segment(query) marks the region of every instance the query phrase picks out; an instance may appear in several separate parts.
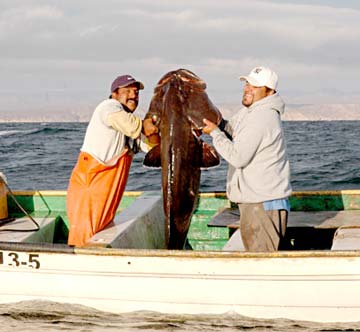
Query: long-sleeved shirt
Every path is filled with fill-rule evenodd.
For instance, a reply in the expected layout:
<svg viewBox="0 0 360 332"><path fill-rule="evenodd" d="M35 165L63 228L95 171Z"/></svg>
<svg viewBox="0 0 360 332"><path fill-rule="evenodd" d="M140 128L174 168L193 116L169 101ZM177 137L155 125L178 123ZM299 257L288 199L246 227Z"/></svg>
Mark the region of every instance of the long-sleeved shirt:
<svg viewBox="0 0 360 332"><path fill-rule="evenodd" d="M211 134L215 148L219 153L229 164L227 180L227 194L230 200L237 203L256 203L288 197L291 193L290 176L290 168L286 150L286 146L280 116L284 111L284 104L278 94L274 94L257 101L249 107L244 107L230 119L225 129L231 136L232 140L227 137L220 129L213 130Z"/></svg>
<svg viewBox="0 0 360 332"><path fill-rule="evenodd" d="M126 148L126 136L134 139L139 137L141 132L142 122L140 117L125 111L120 102L114 99L106 99L97 106L88 125L81 151L89 153L90 155L103 164L110 165L115 164L118 156L122 154Z"/></svg>

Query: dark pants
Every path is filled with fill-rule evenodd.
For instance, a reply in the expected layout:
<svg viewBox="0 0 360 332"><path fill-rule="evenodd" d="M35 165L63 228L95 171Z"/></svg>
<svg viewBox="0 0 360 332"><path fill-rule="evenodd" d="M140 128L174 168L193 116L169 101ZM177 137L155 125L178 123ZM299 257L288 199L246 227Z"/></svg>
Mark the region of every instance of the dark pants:
<svg viewBox="0 0 360 332"><path fill-rule="evenodd" d="M273 210L265 211L262 203L239 203L240 217L240 229L242 240L247 251L267 252L271 251L275 251L279 249L279 246L284 237L287 224L288 214L287 210Z"/></svg>

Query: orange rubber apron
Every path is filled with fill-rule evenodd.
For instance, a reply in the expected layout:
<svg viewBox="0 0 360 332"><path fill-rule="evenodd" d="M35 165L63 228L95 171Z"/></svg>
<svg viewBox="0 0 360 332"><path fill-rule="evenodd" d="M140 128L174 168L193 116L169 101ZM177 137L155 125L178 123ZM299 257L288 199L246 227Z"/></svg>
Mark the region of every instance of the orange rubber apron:
<svg viewBox="0 0 360 332"><path fill-rule="evenodd" d="M69 221L69 232L68 245L82 246L95 234L105 228L113 219L125 189L133 156L126 151L117 161L115 165L107 166L100 163L88 153L81 152L70 178L67 196L67 213Z"/></svg>

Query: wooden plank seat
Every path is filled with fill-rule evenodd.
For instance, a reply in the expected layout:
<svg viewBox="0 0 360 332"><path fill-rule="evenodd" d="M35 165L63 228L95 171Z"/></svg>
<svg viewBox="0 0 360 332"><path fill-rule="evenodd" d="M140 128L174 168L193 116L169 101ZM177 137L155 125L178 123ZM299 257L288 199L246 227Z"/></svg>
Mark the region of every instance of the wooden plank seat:
<svg viewBox="0 0 360 332"><path fill-rule="evenodd" d="M55 226L56 222L56 217L34 217L33 219L37 222L40 227L40 230L33 230L36 229L35 224L27 217L26 216L19 218L15 218L15 220L11 221L0 226L0 242L14 242L37 243L51 243L53 242Z"/></svg>
<svg viewBox="0 0 360 332"><path fill-rule="evenodd" d="M360 250L360 226L342 226L337 229L334 235L331 250Z"/></svg>
<svg viewBox="0 0 360 332"><path fill-rule="evenodd" d="M245 249L241 236L240 229L238 229L234 231L230 237L230 238L223 248L222 250L225 251L245 251Z"/></svg>
<svg viewBox="0 0 360 332"><path fill-rule="evenodd" d="M235 224L239 222L240 215L239 210L238 208L225 208L220 210L215 214L215 215L209 222L207 225L210 227L227 227L230 225Z"/></svg>
<svg viewBox="0 0 360 332"><path fill-rule="evenodd" d="M288 226L288 233L295 234L292 230L301 229L315 230L324 232L333 230L333 233L323 233L323 235L331 236L329 239L331 246L331 250L360 250L360 210L341 210L339 211L291 211L289 215ZM230 208L225 208L216 215L208 224L208 226L215 227L229 227L230 239L222 250L231 251L242 251L244 248L240 235L239 222L240 214L238 209ZM314 235L316 233L308 233L304 232L302 236ZM311 243L310 237L303 242ZM313 238L315 244L320 242ZM317 244L320 246L325 244ZM332 239L334 232L335 234Z"/></svg>
<svg viewBox="0 0 360 332"><path fill-rule="evenodd" d="M112 222L103 230L96 234L87 242L86 247L102 247L121 248L144 249L160 249L165 247L165 219L163 210L162 195L160 192L145 192L135 200L129 207L117 214Z"/></svg>
<svg viewBox="0 0 360 332"><path fill-rule="evenodd" d="M340 211L291 211L288 220L288 227L303 227L328 228L334 228L336 229L343 226L360 226L360 210L342 210ZM239 228L239 222L240 214L238 209L232 208L225 208L217 214L214 217L208 224L208 226L217 227Z"/></svg>

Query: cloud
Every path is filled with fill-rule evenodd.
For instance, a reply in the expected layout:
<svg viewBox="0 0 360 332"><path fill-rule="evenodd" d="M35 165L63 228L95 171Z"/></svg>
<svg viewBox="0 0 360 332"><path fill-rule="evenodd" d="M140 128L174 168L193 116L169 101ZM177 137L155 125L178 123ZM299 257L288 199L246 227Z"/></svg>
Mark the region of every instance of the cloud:
<svg viewBox="0 0 360 332"><path fill-rule="evenodd" d="M281 77L281 85L288 95L302 94L308 98L312 91L340 88L346 94L345 84L356 84L360 71L358 60L360 53L360 12L357 6L348 1L315 0L308 3L301 1L261 1L229 0L225 1L205 0L190 1L140 0L105 0L101 2L88 0L66 1L44 0L5 0L0 3L0 67L2 71L0 89L14 90L20 88L40 89L45 87L51 89L103 91L113 76L123 72L128 72L142 79L147 87L152 87L165 72L182 67L192 70L207 81L209 91L216 100L236 99L239 93L238 76L249 71L254 66L262 64L274 67ZM151 95L151 89L144 94ZM347 4L349 8L341 8Z"/></svg>
<svg viewBox="0 0 360 332"><path fill-rule="evenodd" d="M261 52L270 57L279 57L279 50L284 50L282 57L291 56L306 60L317 51L319 57L328 54L333 46L340 42L344 51L359 39L360 29L359 11L312 5L284 4L262 1L228 1L219 3L215 1L182 2L178 1L151 1L152 5L143 1L123 1L120 7L115 0L109 0L100 6L90 2L87 9L84 1L70 2L58 2L54 5L35 6L30 0L25 7L6 9L0 18L3 44L14 47L7 51L7 56L17 57L20 52L13 40L28 47L35 44L36 48L29 55L45 58L53 58L57 56L64 58L98 58L108 59L134 57L162 57L166 60L183 58L187 61L199 62L205 57L215 56L233 58L241 56L250 56Z"/></svg>
<svg viewBox="0 0 360 332"><path fill-rule="evenodd" d="M12 40L12 38L28 38L30 33L34 32L37 34L44 32L43 27L53 20L61 20L63 17L63 12L57 8L46 5L41 6L23 6L6 8L0 12L0 41Z"/></svg>

